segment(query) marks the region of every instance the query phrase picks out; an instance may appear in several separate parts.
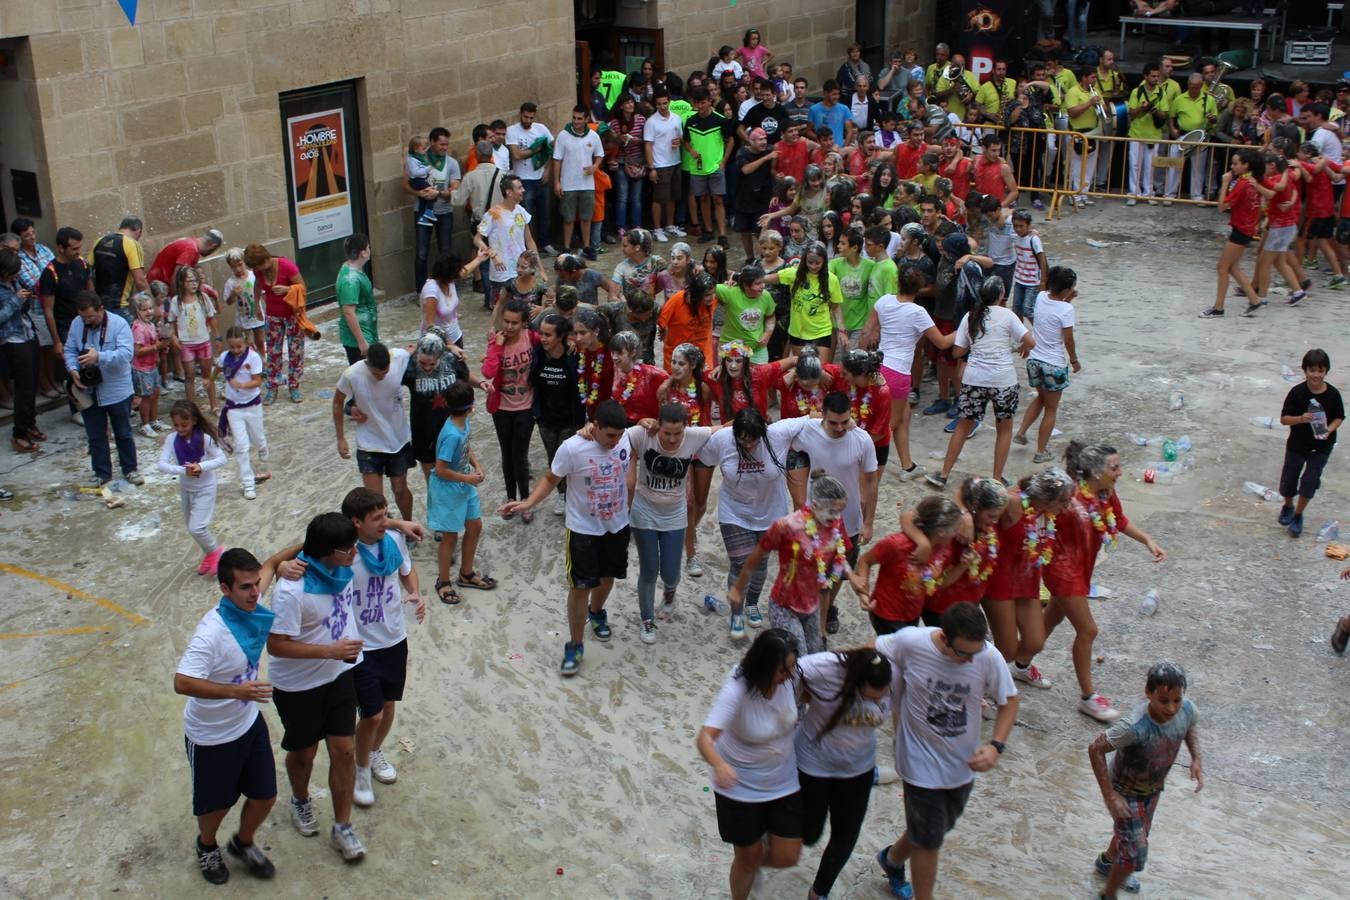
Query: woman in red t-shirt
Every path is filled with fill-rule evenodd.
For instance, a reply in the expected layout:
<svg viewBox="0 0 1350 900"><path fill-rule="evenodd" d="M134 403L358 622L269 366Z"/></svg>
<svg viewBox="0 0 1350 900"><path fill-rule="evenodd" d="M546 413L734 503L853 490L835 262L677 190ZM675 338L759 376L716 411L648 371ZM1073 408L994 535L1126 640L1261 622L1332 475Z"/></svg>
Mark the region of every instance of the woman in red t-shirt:
<svg viewBox="0 0 1350 900"><path fill-rule="evenodd" d="M925 600L922 616L924 623L931 626L940 626L941 616L956 603L982 604L987 594L988 586L1001 549L997 525L1009 502L1007 489L993 478L969 477L955 491L955 501L961 509L966 526L959 530L951 550L951 560L936 591Z"/></svg>
<svg viewBox="0 0 1350 900"><path fill-rule="evenodd" d="M1300 214L1300 186L1302 173L1300 166L1290 167L1288 160L1279 154L1266 157L1263 185L1276 193L1267 204L1267 234L1259 253L1253 283L1259 296L1266 296L1269 287L1272 267L1277 269L1292 289L1289 304L1294 305L1306 297L1306 289L1302 285L1306 277L1294 247Z"/></svg>
<svg viewBox="0 0 1350 900"><path fill-rule="evenodd" d="M1276 193L1255 180L1255 173L1262 160L1261 152L1253 148L1244 148L1233 155L1230 170L1223 175L1219 201L1219 210L1230 210L1230 234L1217 263L1216 299L1213 305L1200 313L1201 318L1215 318L1224 316L1224 302L1231 274L1249 299L1248 306L1242 315L1249 316L1266 303L1258 295L1254 285L1240 269L1241 259L1247 247L1254 241L1261 214L1262 197L1269 198Z"/></svg>
<svg viewBox="0 0 1350 900"><path fill-rule="evenodd" d="M823 398L840 374L838 367L831 364L822 364L813 346L803 348L794 368L780 373L774 386L780 397L780 419L808 416L823 416ZM787 456L786 469L788 488L794 508L800 508L805 502L807 480L810 464L809 456L803 451L790 449Z"/></svg>
<svg viewBox="0 0 1350 900"><path fill-rule="evenodd" d="M913 511L901 517L902 531L891 534L867 549L861 556L850 579L877 635L893 633L901 628L919 625L926 602L937 590L952 552L952 543L962 517L961 509L947 496L929 495L919 502ZM870 570L873 565L879 567L875 588L869 585Z"/></svg>
<svg viewBox="0 0 1350 900"><path fill-rule="evenodd" d="M1045 626L1040 591L1042 570L1053 560L1056 550L1056 516L1067 508L1077 487L1068 474L1057 468L1049 468L1023 479L1012 493L997 522L999 549L982 603L988 620L993 641L1006 660L1014 663L1013 674L1016 679L1039 688L1048 688L1051 684L1030 661L1045 643Z"/></svg>
<svg viewBox="0 0 1350 900"><path fill-rule="evenodd" d="M614 362L613 355L608 346L610 337L608 321L601 314L591 309L581 309L573 315L572 335L575 348L578 354L578 386L588 422L593 419L596 407L602 402L611 398L614 385Z"/></svg>
<svg viewBox="0 0 1350 900"><path fill-rule="evenodd" d="M890 421L892 396L889 388L880 374L881 352L853 349L844 354L840 364L841 374L846 387L842 387L850 398L852 418L855 426L867 432L873 442L876 456L878 481L883 477L892 439Z"/></svg>
<svg viewBox="0 0 1350 900"><path fill-rule="evenodd" d="M664 370L654 365L638 362L636 358L642 343L633 331L623 331L613 336L609 344L614 366L614 381L612 398L621 402L631 426L643 419L657 420L659 413L657 392L668 376Z"/></svg>
<svg viewBox="0 0 1350 900"><path fill-rule="evenodd" d="M812 482L810 504L774 522L761 538L746 560L735 583L728 590L727 599L733 608L740 606L751 573L766 553L777 551L779 559L778 573L770 593L769 620L772 627L782 629L793 635L805 654L824 651L825 619L833 591L847 576L848 568L846 558L850 543L842 518L848 495L842 483L829 476L821 476Z"/></svg>
<svg viewBox="0 0 1350 900"><path fill-rule="evenodd" d="M1052 597L1044 612L1046 638L1066 617L1075 629L1072 656L1081 696L1080 711L1100 721L1113 721L1120 715L1108 699L1094 692L1092 673L1092 650L1097 628L1088 600L1093 573L1099 552L1105 546L1117 546L1119 533L1144 544L1157 563L1166 560L1166 553L1152 538L1125 517L1114 487L1121 473L1120 458L1115 448L1104 445L1085 446L1072 440L1065 451L1065 470L1079 483L1077 492L1065 511L1056 516L1056 537L1053 557L1043 571L1044 582Z"/></svg>
<svg viewBox="0 0 1350 900"><path fill-rule="evenodd" d="M1324 255L1333 272L1332 288L1344 283L1344 274L1337 247L1334 241L1336 209L1331 174L1339 170L1336 163L1321 155L1318 145L1309 141L1299 147L1297 157L1307 182L1306 222L1300 234L1299 252L1315 262L1319 251Z"/></svg>
<svg viewBox="0 0 1350 900"><path fill-rule="evenodd" d="M305 284L296 263L286 258L273 256L262 244L250 243L244 250L244 262L255 274L255 298L265 315L266 377L263 401L267 406L274 403L280 376L283 343L287 351L287 379L290 399L298 404L303 398L299 387L304 368L304 351L306 336L300 326L296 312L284 299L292 286Z"/></svg>
<svg viewBox="0 0 1350 900"><path fill-rule="evenodd" d="M760 364L749 363L751 349L741 340L733 340L720 345L720 363L717 369L704 377L717 403L721 424L729 425L740 410L752 405L768 420L768 392L784 372L795 367L797 356L788 356L776 362Z"/></svg>

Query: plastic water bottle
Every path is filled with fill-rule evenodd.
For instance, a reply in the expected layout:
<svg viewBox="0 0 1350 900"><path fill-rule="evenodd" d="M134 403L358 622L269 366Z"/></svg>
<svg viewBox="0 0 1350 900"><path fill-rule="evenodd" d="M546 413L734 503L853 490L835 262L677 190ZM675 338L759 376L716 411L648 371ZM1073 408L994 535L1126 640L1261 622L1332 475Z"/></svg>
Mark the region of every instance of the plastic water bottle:
<svg viewBox="0 0 1350 900"><path fill-rule="evenodd" d="M1324 408L1315 397L1309 400L1308 411L1312 418L1309 423L1316 438L1324 438L1329 432L1326 412Z"/></svg>
<svg viewBox="0 0 1350 900"><path fill-rule="evenodd" d="M725 602L720 600L714 595L710 594L706 594L703 599L703 605L706 614L721 614L727 611L729 608Z"/></svg>
<svg viewBox="0 0 1350 900"><path fill-rule="evenodd" d="M1176 440L1176 450L1189 453L1193 448L1192 442L1189 436L1184 435Z"/></svg>
<svg viewBox="0 0 1350 900"><path fill-rule="evenodd" d="M1259 496L1264 500L1268 502L1274 500L1278 495L1276 491L1258 483L1249 481L1244 483L1245 490Z"/></svg>
<svg viewBox="0 0 1350 900"><path fill-rule="evenodd" d="M1128 439L1138 446L1148 446L1150 442L1149 438L1131 432L1126 435Z"/></svg>
<svg viewBox="0 0 1350 900"><path fill-rule="evenodd" d="M1173 412L1181 410L1184 405L1184 394L1179 391L1172 394L1169 404L1169 411Z"/></svg>
<svg viewBox="0 0 1350 900"><path fill-rule="evenodd" d="M1182 467L1183 471L1191 471L1195 466L1195 459L1193 455L1187 454L1182 461Z"/></svg>
<svg viewBox="0 0 1350 900"><path fill-rule="evenodd" d="M1161 599L1159 591L1155 589L1150 589L1141 600L1139 610L1141 615L1146 616L1152 616L1157 612Z"/></svg>
<svg viewBox="0 0 1350 900"><path fill-rule="evenodd" d="M1161 451L1163 460L1170 462L1176 461L1177 457L1178 447L1176 442L1169 438L1163 441Z"/></svg>
<svg viewBox="0 0 1350 900"><path fill-rule="evenodd" d="M1272 429L1274 425L1274 418L1270 416L1257 416L1250 419L1251 424L1261 428Z"/></svg>
<svg viewBox="0 0 1350 900"><path fill-rule="evenodd" d="M1317 537L1319 541L1332 541L1339 537L1339 521L1332 521L1323 525L1319 530Z"/></svg>

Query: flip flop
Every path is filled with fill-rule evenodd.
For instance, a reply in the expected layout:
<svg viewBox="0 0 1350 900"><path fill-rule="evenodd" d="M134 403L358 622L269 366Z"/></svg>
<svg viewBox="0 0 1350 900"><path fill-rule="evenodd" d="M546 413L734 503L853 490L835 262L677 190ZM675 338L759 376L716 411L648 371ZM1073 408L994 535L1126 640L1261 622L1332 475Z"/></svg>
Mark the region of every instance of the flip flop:
<svg viewBox="0 0 1350 900"><path fill-rule="evenodd" d="M272 473L268 472L263 472L255 474L255 482L262 482L270 480L272 477Z"/></svg>
<svg viewBox="0 0 1350 900"><path fill-rule="evenodd" d="M458 605L463 601L450 581L438 579L435 584L435 590L438 597L442 603L451 606Z"/></svg>
<svg viewBox="0 0 1350 900"><path fill-rule="evenodd" d="M27 436L31 441L44 442L48 440L48 435L35 427L33 427L28 429Z"/></svg>
<svg viewBox="0 0 1350 900"><path fill-rule="evenodd" d="M16 437L12 438L12 447L16 452L36 454L40 451L40 447L32 441L26 438Z"/></svg>
<svg viewBox="0 0 1350 900"><path fill-rule="evenodd" d="M493 590L497 585L497 581L489 576L486 576L473 571L466 573L462 573L456 578L456 586L472 589L483 590Z"/></svg>

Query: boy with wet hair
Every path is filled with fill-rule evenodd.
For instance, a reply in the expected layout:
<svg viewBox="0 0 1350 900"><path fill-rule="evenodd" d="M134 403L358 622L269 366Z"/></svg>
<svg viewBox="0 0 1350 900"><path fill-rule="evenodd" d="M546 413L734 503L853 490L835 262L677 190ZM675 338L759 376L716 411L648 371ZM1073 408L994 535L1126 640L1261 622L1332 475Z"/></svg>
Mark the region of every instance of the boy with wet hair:
<svg viewBox="0 0 1350 900"><path fill-rule="evenodd" d="M1129 714L1117 720L1088 746L1088 754L1107 808L1114 820L1114 833L1108 850L1100 854L1095 863L1096 871L1107 879L1099 898L1115 898L1119 889L1136 894L1141 888L1133 873L1143 870L1148 854L1148 837L1154 812L1167 775L1184 741L1190 755L1190 775L1199 792L1204 782L1195 705L1186 697L1187 675L1180 665L1160 660L1147 671L1144 701ZM1105 756L1114 749L1115 753L1109 772Z"/></svg>

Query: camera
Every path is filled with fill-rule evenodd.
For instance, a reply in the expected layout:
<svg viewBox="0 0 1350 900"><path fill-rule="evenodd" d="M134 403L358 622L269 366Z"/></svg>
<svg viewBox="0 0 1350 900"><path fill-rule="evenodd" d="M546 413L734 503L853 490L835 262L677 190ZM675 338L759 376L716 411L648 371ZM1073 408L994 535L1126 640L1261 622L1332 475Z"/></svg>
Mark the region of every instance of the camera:
<svg viewBox="0 0 1350 900"><path fill-rule="evenodd" d="M92 387L103 383L103 378L101 368L97 366L81 366L79 369L79 380L87 387Z"/></svg>

